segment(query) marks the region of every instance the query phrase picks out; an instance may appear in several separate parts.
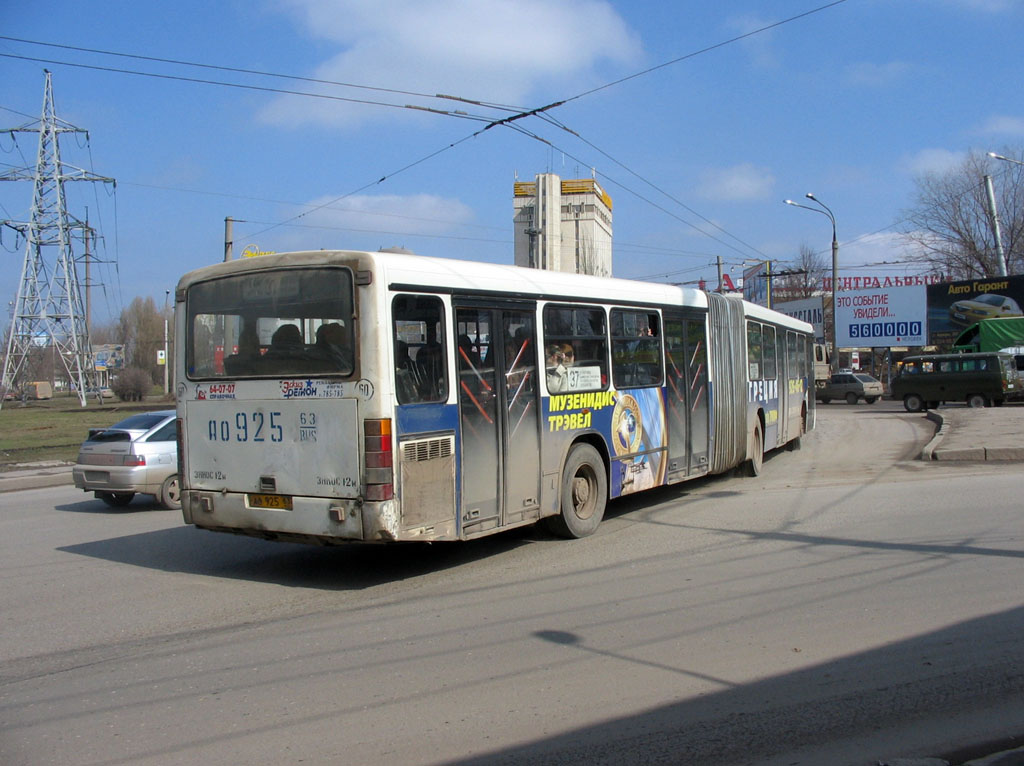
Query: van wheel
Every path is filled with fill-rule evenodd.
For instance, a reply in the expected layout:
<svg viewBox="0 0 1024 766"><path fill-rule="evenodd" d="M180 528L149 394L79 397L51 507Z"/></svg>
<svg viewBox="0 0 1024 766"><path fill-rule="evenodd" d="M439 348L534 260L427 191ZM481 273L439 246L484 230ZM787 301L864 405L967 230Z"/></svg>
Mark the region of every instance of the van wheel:
<svg viewBox="0 0 1024 766"><path fill-rule="evenodd" d="M585 443L579 443L570 450L563 472L560 501L561 513L556 516L547 517L544 521L549 531L558 536L566 538L581 538L592 534L601 522L607 502L608 488L604 462L595 447Z"/></svg>
<svg viewBox="0 0 1024 766"><path fill-rule="evenodd" d="M916 394L907 394L903 400L906 411L915 413L922 411L924 403L921 397Z"/></svg>
<svg viewBox="0 0 1024 766"><path fill-rule="evenodd" d="M852 392L848 392L845 397L846 403L852 405L856 405L858 401L858 395Z"/></svg>
<svg viewBox="0 0 1024 766"><path fill-rule="evenodd" d="M760 476L763 464L764 448L764 440L760 420L755 424L752 436L752 452L750 457L744 465L744 473L748 476L753 477Z"/></svg>
<svg viewBox="0 0 1024 766"><path fill-rule="evenodd" d="M987 406L987 398L980 394L970 394L967 398L966 402L968 407L975 408L979 408Z"/></svg>
<svg viewBox="0 0 1024 766"><path fill-rule="evenodd" d="M159 496L160 505L164 508L171 510L180 509L181 504L179 475L175 474L166 478L162 484Z"/></svg>

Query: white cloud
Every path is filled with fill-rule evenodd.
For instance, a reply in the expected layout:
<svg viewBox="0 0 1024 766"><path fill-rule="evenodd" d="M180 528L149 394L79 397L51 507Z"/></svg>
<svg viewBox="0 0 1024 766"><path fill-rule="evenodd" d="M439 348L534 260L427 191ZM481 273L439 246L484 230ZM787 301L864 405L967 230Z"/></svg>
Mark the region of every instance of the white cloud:
<svg viewBox="0 0 1024 766"><path fill-rule="evenodd" d="M847 66L844 71L844 79L847 84L858 86L867 86L874 87L887 86L896 83L903 78L912 69L908 63L900 61L892 61L880 64L869 62L861 62Z"/></svg>
<svg viewBox="0 0 1024 766"><path fill-rule="evenodd" d="M607 0L565 0L556 4L540 0L389 0L385 11L377 0L281 0L284 11L298 18L309 35L337 47L337 52L316 69L314 78L433 94L441 93L496 103L530 105L536 91L589 76L600 61L636 62L641 50L639 40ZM343 125L375 118L394 119L401 111L295 97L281 97L264 109L263 118L272 122L297 125L312 123ZM405 104L414 98L406 95L333 88L332 93L348 97ZM481 111L455 102L429 102L432 107Z"/></svg>
<svg viewBox="0 0 1024 766"><path fill-rule="evenodd" d="M1005 115L997 115L989 118L987 122L981 127L979 132L989 135L997 135L1019 137L1024 137L1024 117L1017 117Z"/></svg>
<svg viewBox="0 0 1024 766"><path fill-rule="evenodd" d="M772 68L778 65L778 57L772 47L773 35L772 30L767 30L743 39L741 44L750 56L756 66L766 68ZM732 19L728 22L728 26L740 35L746 35L768 26L775 22L751 15L744 15Z"/></svg>
<svg viewBox="0 0 1024 766"><path fill-rule="evenodd" d="M705 171L701 176L700 195L706 199L724 201L743 201L763 199L769 195L775 183L775 178L767 168L755 166L749 163L743 163L732 167Z"/></svg>
<svg viewBox="0 0 1024 766"><path fill-rule="evenodd" d="M907 171L915 175L929 173L943 173L953 169L963 163L967 156L966 152L956 152L944 149L925 149L907 159L904 163Z"/></svg>

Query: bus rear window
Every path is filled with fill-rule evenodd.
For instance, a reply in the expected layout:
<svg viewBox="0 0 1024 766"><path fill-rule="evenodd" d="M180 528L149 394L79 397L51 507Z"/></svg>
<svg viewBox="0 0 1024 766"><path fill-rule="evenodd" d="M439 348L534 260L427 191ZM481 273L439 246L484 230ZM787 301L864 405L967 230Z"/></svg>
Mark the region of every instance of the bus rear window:
<svg viewBox="0 0 1024 766"><path fill-rule="evenodd" d="M290 269L244 274L195 284L186 298L188 316L186 356L187 374L190 379L305 376L314 375L350 376L355 372L355 345L352 279L348 269Z"/></svg>

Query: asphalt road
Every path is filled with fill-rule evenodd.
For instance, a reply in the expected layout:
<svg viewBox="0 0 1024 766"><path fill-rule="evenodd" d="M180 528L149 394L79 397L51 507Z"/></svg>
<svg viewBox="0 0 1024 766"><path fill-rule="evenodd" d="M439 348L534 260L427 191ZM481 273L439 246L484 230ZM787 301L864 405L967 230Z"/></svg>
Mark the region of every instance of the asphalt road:
<svg viewBox="0 0 1024 766"><path fill-rule="evenodd" d="M1024 590L1019 586L1024 532L1019 500L1022 465L929 463L914 459L934 430L930 422L891 403L819 407L819 425L799 451L772 454L759 478L719 477L681 485L615 504L596 535L576 542L556 540L530 529L463 544L322 548L280 544L197 531L181 524L180 515L136 501L125 510L112 510L69 486L0 494L0 764L349 764L634 763L868 766L900 756L937 756L1022 733L1024 718Z"/></svg>

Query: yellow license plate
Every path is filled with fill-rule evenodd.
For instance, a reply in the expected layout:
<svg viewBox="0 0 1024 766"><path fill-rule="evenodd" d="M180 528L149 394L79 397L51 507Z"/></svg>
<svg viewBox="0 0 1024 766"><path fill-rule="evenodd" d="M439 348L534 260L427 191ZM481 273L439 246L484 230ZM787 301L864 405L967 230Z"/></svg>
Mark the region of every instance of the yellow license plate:
<svg viewBox="0 0 1024 766"><path fill-rule="evenodd" d="M292 510L292 498L289 496L266 494L248 494L248 505L253 508L260 508L284 510Z"/></svg>

